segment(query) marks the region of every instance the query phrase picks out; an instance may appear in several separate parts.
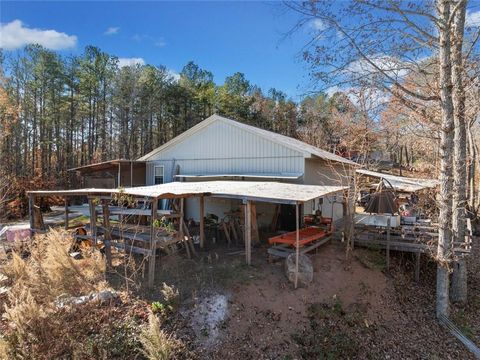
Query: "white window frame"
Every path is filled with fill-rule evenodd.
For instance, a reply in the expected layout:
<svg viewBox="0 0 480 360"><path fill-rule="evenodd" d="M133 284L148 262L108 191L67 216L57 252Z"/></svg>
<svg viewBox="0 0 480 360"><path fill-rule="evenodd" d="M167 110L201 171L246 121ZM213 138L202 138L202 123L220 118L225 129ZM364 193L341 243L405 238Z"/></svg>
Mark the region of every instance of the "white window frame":
<svg viewBox="0 0 480 360"><path fill-rule="evenodd" d="M157 176L156 173L157 173L156 170L158 168L162 168L162 183L160 184L164 184L165 182L165 170L164 165L155 165L154 168L153 184L157 184L156 181Z"/></svg>

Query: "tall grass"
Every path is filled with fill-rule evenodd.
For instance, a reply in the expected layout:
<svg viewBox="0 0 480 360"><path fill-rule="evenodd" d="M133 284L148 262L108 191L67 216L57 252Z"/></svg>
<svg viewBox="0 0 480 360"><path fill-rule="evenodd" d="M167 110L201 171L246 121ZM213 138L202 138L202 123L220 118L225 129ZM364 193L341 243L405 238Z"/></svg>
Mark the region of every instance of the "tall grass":
<svg viewBox="0 0 480 360"><path fill-rule="evenodd" d="M149 321L147 326L142 331L140 335L140 341L143 346L143 353L149 360L168 360L173 358L175 352L181 344L172 336L161 329L161 324L159 318L151 312L149 315Z"/></svg>
<svg viewBox="0 0 480 360"><path fill-rule="evenodd" d="M4 309L0 309L2 316L8 324L9 332L0 340L0 358L18 358L35 356L27 352L32 343L46 341L52 332L52 328L62 325L55 323L55 316L50 316L58 311L55 305L55 300L60 296L78 296L105 289L105 266L100 254L96 253L86 254L82 260L75 260L68 254L71 239L66 232L53 230L47 234L35 237L25 253L30 255L23 259L20 253L13 253L11 260L2 266L0 270L7 278L7 284L10 288Z"/></svg>

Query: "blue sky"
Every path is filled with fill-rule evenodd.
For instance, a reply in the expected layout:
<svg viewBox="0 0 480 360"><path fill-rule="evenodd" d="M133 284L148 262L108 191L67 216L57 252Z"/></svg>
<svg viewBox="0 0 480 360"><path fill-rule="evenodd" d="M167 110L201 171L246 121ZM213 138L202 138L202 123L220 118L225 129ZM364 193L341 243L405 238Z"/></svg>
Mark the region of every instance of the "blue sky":
<svg viewBox="0 0 480 360"><path fill-rule="evenodd" d="M39 30L54 30L53 37L48 44L62 53L81 53L85 45L94 45L120 58L142 58L147 64L162 65L178 73L188 61L192 60L202 67L213 72L216 82L222 84L226 76L242 71L252 83L258 85L265 91L274 87L297 99L307 91L311 90L307 67L301 58L301 50L308 38L308 29L301 30L292 37L283 37L295 23L296 15L289 12L279 3L255 2L89 2L70 1L56 2L14 2L2 1L0 19L5 31L5 24L10 24L12 33L24 35L27 39L38 36L49 36ZM10 47L14 48L19 39L16 34ZM12 23L15 19L21 22Z"/></svg>

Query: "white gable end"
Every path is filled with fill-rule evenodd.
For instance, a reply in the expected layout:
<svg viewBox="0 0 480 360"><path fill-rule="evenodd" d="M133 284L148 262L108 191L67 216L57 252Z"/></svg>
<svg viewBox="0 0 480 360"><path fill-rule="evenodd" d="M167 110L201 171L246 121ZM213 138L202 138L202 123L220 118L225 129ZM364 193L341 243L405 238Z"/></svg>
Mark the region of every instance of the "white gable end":
<svg viewBox="0 0 480 360"><path fill-rule="evenodd" d="M180 165L180 174L193 174L197 175L210 174L231 174L262 173L269 174L292 173L304 173L304 160L305 154L296 150L225 121L218 118L188 134L188 132L178 140L174 141L144 157L144 159L150 162L150 167L157 163L165 166L165 176L167 181L172 181L173 170L176 165Z"/></svg>

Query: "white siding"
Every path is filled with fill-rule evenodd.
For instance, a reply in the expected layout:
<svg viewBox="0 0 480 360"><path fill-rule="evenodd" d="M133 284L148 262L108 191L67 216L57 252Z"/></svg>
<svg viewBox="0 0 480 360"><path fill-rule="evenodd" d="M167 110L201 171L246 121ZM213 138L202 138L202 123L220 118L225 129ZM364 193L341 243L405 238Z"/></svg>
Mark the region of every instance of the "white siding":
<svg viewBox="0 0 480 360"><path fill-rule="evenodd" d="M147 164L146 171L146 185L154 185L154 165L164 165L165 182L173 182L174 168L179 164L180 174L206 175L210 174L281 173L304 173L304 155L301 153L247 131L218 120L195 134L155 155ZM205 214L213 213L221 218L225 212L238 208L241 203L239 201L220 199L205 199ZM187 199L185 205L186 217L198 220L199 208L197 199ZM259 205L257 211L262 214L259 219L259 225L268 225L273 214L273 206Z"/></svg>
<svg viewBox="0 0 480 360"><path fill-rule="evenodd" d="M152 161L165 166L165 181L172 181L172 170L178 163L181 174L217 174L240 173L304 173L304 157L301 153L247 131L223 122L218 121L197 132L185 140L172 146L153 156ZM153 169L147 169L147 184L153 182Z"/></svg>
<svg viewBox="0 0 480 360"><path fill-rule="evenodd" d="M347 186L351 185L349 175L352 175L354 170L351 166L343 164L329 162L319 159L305 159L305 168L304 183L312 185L334 185ZM343 217L343 195L339 193L324 197L323 204L319 207L317 198L315 204L313 201L305 203L304 210L304 214L313 213L320 208L324 217L333 217L334 221Z"/></svg>

